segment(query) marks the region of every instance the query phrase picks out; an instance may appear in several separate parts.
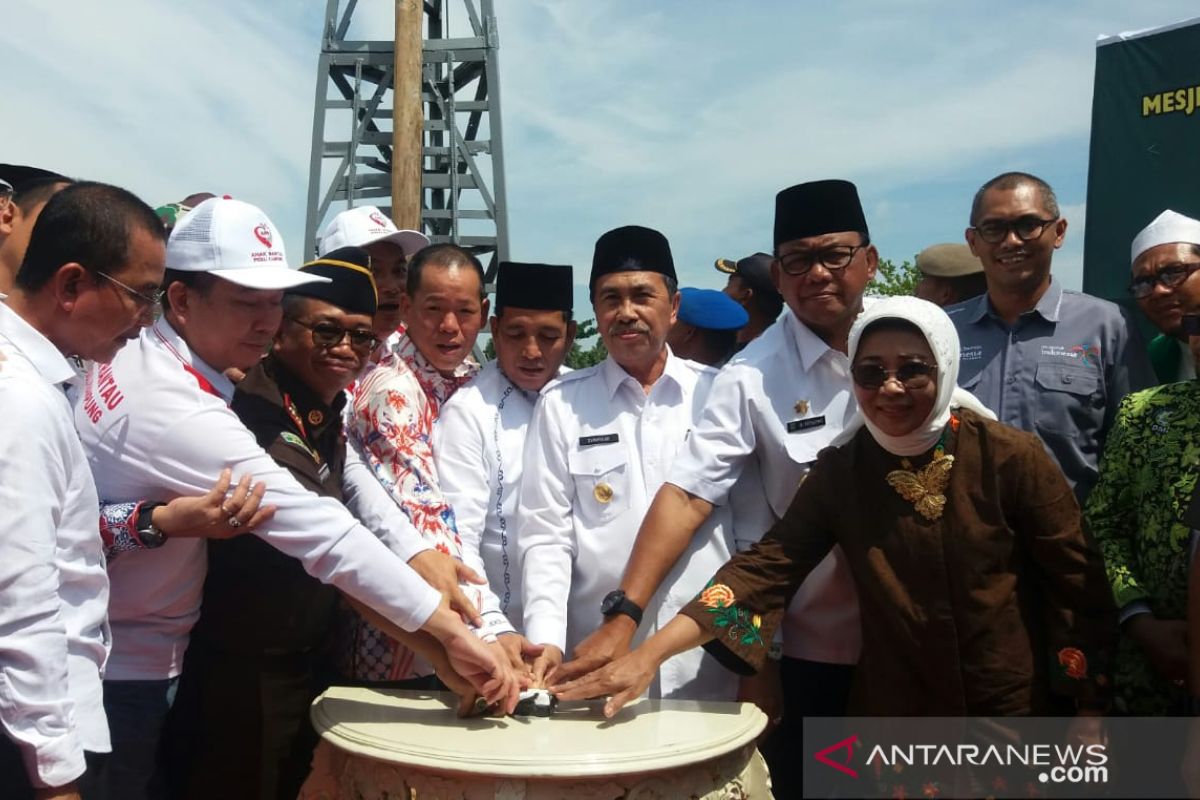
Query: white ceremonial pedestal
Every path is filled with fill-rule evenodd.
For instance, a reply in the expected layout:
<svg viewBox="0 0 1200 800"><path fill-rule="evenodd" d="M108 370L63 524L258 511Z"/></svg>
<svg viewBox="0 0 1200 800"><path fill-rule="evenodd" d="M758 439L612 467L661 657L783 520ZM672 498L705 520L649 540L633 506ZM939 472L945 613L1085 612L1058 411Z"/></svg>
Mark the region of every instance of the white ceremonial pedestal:
<svg viewBox="0 0 1200 800"><path fill-rule="evenodd" d="M641 700L627 706L612 720L604 719L600 702L560 704L552 717L491 717L460 719L455 715L455 697L447 693L333 687L312 704L312 721L322 740L314 759L314 772L301 793L302 800L409 798L416 800L666 800L689 798L708 800L772 800L767 767L755 747L755 739L766 725L766 716L752 704L704 701Z"/></svg>

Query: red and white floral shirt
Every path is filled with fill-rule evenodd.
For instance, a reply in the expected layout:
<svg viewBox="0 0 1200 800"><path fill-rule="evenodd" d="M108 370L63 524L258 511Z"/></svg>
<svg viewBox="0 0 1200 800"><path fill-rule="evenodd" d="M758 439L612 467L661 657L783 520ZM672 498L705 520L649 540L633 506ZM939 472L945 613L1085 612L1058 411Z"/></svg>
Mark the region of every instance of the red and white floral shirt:
<svg viewBox="0 0 1200 800"><path fill-rule="evenodd" d="M419 532L434 548L462 560L462 546L451 507L440 489L432 448L433 428L443 403L478 372L479 366L469 359L450 376L444 376L423 356L406 334L355 384L347 426L348 434L356 439L370 468ZM357 680L397 680L431 674L431 668L407 648L355 615L341 638L339 649L346 675ZM475 600L485 621L479 635L488 637L512 631L496 596L485 586L463 584L464 593Z"/></svg>

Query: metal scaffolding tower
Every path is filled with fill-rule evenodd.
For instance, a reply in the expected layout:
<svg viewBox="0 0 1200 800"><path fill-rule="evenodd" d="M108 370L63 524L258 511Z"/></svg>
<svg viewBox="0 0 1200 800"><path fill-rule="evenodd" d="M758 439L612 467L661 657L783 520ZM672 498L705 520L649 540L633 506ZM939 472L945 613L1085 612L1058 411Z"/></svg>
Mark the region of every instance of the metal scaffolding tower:
<svg viewBox="0 0 1200 800"><path fill-rule="evenodd" d="M423 109L421 213L423 230L435 242L453 242L470 249L482 259L491 279L496 262L508 258L508 247L498 69L498 40L493 0L425 0L421 87ZM393 86L395 43L391 40L355 40L347 38L359 0L328 0L317 77L307 209L305 257L315 254L316 238L329 218L344 208L371 203L391 216ZM455 22L471 35L451 37L450 6L455 6Z"/></svg>

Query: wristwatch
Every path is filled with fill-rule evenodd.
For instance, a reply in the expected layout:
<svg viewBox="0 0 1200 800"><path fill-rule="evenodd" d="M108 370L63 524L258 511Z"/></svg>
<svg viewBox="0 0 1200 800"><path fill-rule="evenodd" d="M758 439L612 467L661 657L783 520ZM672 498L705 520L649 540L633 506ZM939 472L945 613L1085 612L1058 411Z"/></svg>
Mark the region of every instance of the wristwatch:
<svg viewBox="0 0 1200 800"><path fill-rule="evenodd" d="M154 509L163 505L163 503L145 503L138 509L136 522L134 527L138 538L145 548L152 549L162 546L167 538L164 532L157 528L151 520Z"/></svg>
<svg viewBox="0 0 1200 800"><path fill-rule="evenodd" d="M625 592L619 589L608 593L603 599L601 609L603 616L607 618L620 614L630 617L639 626L643 616L643 609L627 598Z"/></svg>

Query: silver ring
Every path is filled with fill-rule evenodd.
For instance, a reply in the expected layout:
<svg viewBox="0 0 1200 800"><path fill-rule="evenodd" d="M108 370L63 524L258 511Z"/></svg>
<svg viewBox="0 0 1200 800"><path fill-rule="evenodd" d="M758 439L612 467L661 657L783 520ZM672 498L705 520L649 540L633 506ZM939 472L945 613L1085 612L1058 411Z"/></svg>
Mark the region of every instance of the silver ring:
<svg viewBox="0 0 1200 800"><path fill-rule="evenodd" d="M231 516L228 521L228 525L232 528L236 529L242 525L242 522L235 517L236 516Z"/></svg>

